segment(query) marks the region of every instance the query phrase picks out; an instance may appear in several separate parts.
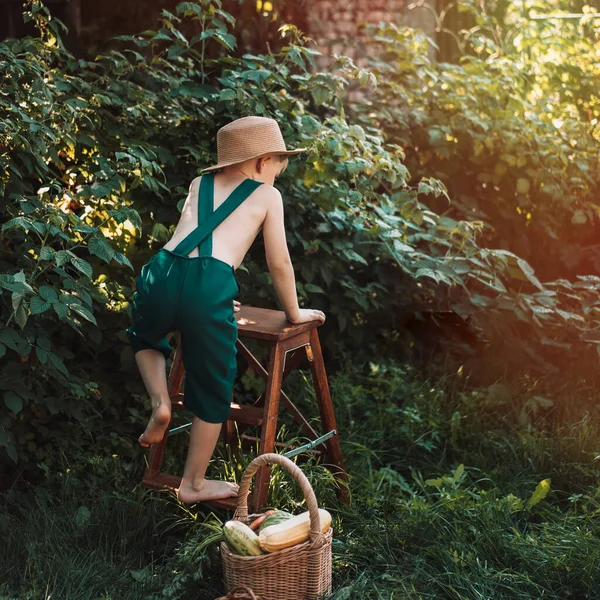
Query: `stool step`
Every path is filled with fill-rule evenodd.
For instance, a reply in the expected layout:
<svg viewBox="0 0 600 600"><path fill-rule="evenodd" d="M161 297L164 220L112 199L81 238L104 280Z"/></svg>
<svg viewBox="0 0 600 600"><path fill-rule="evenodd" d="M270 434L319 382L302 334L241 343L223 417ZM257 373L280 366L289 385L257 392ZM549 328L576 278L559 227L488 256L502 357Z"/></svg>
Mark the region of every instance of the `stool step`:
<svg viewBox="0 0 600 600"><path fill-rule="evenodd" d="M181 481L180 477L164 473L160 473L153 475L148 473L144 477L142 482L143 488L160 490L169 489L174 491L179 488ZM233 497L229 498L219 499L204 502L201 504L208 504L214 507L233 511L236 509L237 503L237 497ZM252 502L253 496L251 492L248 497L248 502Z"/></svg>
<svg viewBox="0 0 600 600"><path fill-rule="evenodd" d="M238 422L248 425L262 425L263 421L264 409L258 407L246 405L242 405L232 402L231 405L231 409L229 419Z"/></svg>
<svg viewBox="0 0 600 600"><path fill-rule="evenodd" d="M232 401L229 420L237 421L247 425L263 425L263 419L264 409L258 407L247 405L241 405ZM171 401L173 409L177 410L184 409L183 402L184 393L178 393L171 396Z"/></svg>
<svg viewBox="0 0 600 600"><path fill-rule="evenodd" d="M176 476L164 473L160 473L153 475L148 473L144 475L142 482L144 487L154 489L168 489L175 490L179 488L181 480L181 477Z"/></svg>

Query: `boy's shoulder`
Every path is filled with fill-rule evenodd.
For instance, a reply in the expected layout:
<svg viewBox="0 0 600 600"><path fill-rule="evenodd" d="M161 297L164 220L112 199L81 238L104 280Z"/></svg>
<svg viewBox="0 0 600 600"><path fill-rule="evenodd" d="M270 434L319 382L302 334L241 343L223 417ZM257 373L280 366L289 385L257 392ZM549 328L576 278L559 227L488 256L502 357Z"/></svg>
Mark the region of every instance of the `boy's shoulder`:
<svg viewBox="0 0 600 600"><path fill-rule="evenodd" d="M278 200L282 200L282 196L279 190L273 186L267 183L262 183L257 189L261 192L260 196L269 199ZM192 180L189 187L190 194L194 188L197 189L197 187L200 183L202 176L203 175L199 175Z"/></svg>

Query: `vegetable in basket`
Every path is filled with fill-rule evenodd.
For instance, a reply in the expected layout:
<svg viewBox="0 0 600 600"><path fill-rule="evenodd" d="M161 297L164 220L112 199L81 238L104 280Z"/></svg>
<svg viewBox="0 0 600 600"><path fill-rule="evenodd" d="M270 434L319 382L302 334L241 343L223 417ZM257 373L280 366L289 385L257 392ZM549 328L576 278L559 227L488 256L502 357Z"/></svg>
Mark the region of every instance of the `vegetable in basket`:
<svg viewBox="0 0 600 600"><path fill-rule="evenodd" d="M304 542L310 538L310 519L309 512L307 511L280 523L271 525L260 530L258 537L258 541L261 548L267 552L273 552L279 550ZM330 528L332 520L330 513L324 509L318 508L321 531L324 533Z"/></svg>
<svg viewBox="0 0 600 600"><path fill-rule="evenodd" d="M257 528L258 532L269 526L279 524L284 522L294 517L293 514L283 510L276 510L273 515L268 515L264 520Z"/></svg>
<svg viewBox="0 0 600 600"><path fill-rule="evenodd" d="M231 551L237 554L245 556L258 556L264 554L258 542L258 535L246 525L240 521L230 520L225 523L223 527L223 535L224 539Z"/></svg>

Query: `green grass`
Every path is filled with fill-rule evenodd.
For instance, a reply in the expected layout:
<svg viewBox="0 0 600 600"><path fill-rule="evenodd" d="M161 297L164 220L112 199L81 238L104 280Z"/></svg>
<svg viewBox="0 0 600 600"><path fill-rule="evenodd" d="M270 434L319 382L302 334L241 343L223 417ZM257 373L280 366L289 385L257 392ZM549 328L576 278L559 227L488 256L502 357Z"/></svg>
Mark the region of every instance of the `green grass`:
<svg viewBox="0 0 600 600"><path fill-rule="evenodd" d="M351 506L340 505L335 498L335 483L328 471L312 461L303 467L314 487L320 503L334 515L334 599L573 599L597 598L600 587L599 472L596 456L600 454L599 415L592 407L594 390L570 395L565 387L557 398L528 381L510 388L499 385L472 391L461 373L433 385L416 377L409 368L386 361L356 366L346 359L344 368L330 379L345 459L351 479ZM42 486L29 489L20 481L0 498L0 598L60 600L137 599L214 599L223 594L217 544L220 522L228 517L225 513L189 512L166 493L141 493L139 486L143 465L143 451L103 456L80 456ZM273 469L271 504L296 511L305 510L298 487L281 470ZM286 389L309 415L314 413L314 396L302 372L286 380ZM245 464L232 464L222 449L211 464L211 475L238 479ZM187 435L169 445L168 470L181 471ZM291 440L297 433L289 423L280 436Z"/></svg>

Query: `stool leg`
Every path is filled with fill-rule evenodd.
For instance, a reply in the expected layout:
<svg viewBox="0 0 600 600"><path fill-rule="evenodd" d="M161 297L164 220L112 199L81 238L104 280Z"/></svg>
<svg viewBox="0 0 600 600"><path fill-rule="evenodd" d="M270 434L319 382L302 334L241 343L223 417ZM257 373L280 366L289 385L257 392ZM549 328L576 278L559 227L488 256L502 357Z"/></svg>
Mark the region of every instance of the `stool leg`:
<svg viewBox="0 0 600 600"><path fill-rule="evenodd" d="M272 346L269 364L269 370L264 400L263 424L261 430L259 449L259 454L274 452L277 427L279 404L285 355L280 345L276 343ZM268 502L268 491L270 475L270 467L261 467L257 472L253 497L253 510L257 511Z"/></svg>
<svg viewBox="0 0 600 600"><path fill-rule="evenodd" d="M315 326L310 333L310 340L312 355L307 350L307 355L312 373L314 387L319 409L321 421L324 432L328 432L337 428L324 362L318 334L318 330ZM339 433L326 441L327 459L330 464L334 466L338 476L347 484L347 475L344 466L343 458L339 441ZM347 485L342 485L338 490L338 497L347 503L349 499Z"/></svg>
<svg viewBox="0 0 600 600"><path fill-rule="evenodd" d="M222 430L221 432L223 439L231 454L232 458L239 458L239 445L240 439L236 427L236 423L233 419L229 419L222 424ZM231 400L233 403L233 392Z"/></svg>

